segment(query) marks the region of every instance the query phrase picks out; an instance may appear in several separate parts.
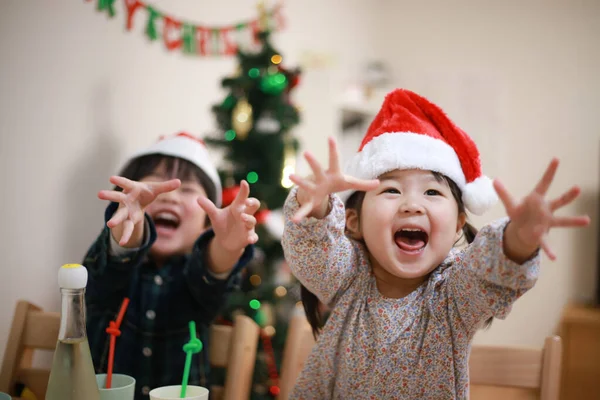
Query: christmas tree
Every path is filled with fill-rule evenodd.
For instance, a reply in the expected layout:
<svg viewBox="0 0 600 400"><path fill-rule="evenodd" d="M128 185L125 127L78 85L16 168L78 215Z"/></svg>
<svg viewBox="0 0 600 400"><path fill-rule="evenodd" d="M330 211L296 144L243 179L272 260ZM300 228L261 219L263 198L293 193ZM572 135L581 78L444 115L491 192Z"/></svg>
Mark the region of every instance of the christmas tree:
<svg viewBox="0 0 600 400"><path fill-rule="evenodd" d="M294 172L298 143L291 133L293 127L299 123L299 113L297 107L292 104L290 94L299 82L299 69L284 69L282 56L270 43L269 14L262 10L252 49L237 49L238 70L234 76L223 79L222 85L228 93L223 101L213 107L219 129L215 136L206 140L208 144L224 151L224 163L219 172L224 183L223 202L226 206L236 197L241 179L250 183L251 196L261 201L261 207L256 215L259 240L256 246L255 257L244 273L241 290L233 293L222 315L222 321L232 321L236 314L242 313L251 317L261 326L261 336L253 380L252 399L272 399L279 393L278 376L289 318L299 299L298 288L285 262L280 241L283 228L283 218L281 210L292 183L289 179L289 174ZM222 377L216 370L215 379L219 381Z"/></svg>

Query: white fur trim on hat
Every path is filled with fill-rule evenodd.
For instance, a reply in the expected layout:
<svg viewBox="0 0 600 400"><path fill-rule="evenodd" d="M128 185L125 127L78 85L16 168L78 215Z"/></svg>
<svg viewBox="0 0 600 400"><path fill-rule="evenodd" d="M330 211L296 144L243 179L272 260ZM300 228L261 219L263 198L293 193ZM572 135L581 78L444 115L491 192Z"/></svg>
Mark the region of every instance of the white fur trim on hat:
<svg viewBox="0 0 600 400"><path fill-rule="evenodd" d="M211 160L207 147L199 141L184 135L175 135L161 139L149 147L133 154L129 159L129 161L142 156L154 154L159 154L176 157L189 161L201 169L209 178L214 185L215 193L215 199L211 199L217 207L221 207L222 197L222 188L219 176L216 168Z"/></svg>
<svg viewBox="0 0 600 400"><path fill-rule="evenodd" d="M473 213L479 215L489 208L497 197L488 177L480 177L470 184L466 184L464 174L458 157L454 149L444 141L427 135L410 132L391 132L382 134L374 138L364 146L362 150L353 156L346 166L346 173L359 179L375 179L388 172L399 169L418 169L429 170L441 173L454 181L463 193L463 200L467 209ZM345 192L341 194L342 198L347 198L352 192Z"/></svg>
<svg viewBox="0 0 600 400"><path fill-rule="evenodd" d="M486 176L477 177L473 182L468 183L463 190L463 200L467 209L475 215L481 215L489 209L498 201L498 197L493 185L492 180Z"/></svg>

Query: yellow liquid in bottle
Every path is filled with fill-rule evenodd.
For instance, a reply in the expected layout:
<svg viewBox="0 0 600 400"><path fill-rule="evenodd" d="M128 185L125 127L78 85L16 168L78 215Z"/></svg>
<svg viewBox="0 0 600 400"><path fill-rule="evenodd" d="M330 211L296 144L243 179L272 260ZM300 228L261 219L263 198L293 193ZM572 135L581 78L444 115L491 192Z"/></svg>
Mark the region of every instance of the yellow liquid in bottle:
<svg viewBox="0 0 600 400"><path fill-rule="evenodd" d="M82 339L69 339L61 341L59 339L54 355L53 362L46 395L46 400L100 400L99 391L96 381L95 374L87 338Z"/></svg>

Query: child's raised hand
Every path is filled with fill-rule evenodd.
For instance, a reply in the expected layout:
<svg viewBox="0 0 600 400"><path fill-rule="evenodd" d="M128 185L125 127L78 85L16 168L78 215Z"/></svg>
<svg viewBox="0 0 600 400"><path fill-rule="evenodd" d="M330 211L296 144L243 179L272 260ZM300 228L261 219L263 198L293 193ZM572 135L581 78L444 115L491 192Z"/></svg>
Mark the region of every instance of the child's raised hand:
<svg viewBox="0 0 600 400"><path fill-rule="evenodd" d="M258 236L255 231L256 219L253 215L258 209L260 205L259 201L254 198L249 198L249 186L246 181L242 181L240 185L240 191L232 203L228 206L222 209L217 208L207 197L199 197L197 201L200 206L206 211L207 215L210 219L212 227L215 233L215 239L224 250L234 252L244 249L249 244L255 244L258 240Z"/></svg>
<svg viewBox="0 0 600 400"><path fill-rule="evenodd" d="M119 207L107 224L107 226L112 230L114 238L118 239L121 246L128 244L134 232L134 228L139 227L136 231L136 243L130 244L134 247L140 246L143 235L143 228L144 214L146 207L154 201L158 195L175 190L181 185L181 181L176 179L160 182L141 182L133 181L123 177L117 176L113 176L109 179L111 183L123 189L123 191L111 190L102 190L97 194L100 199L119 203Z"/></svg>
<svg viewBox="0 0 600 400"><path fill-rule="evenodd" d="M519 203L515 201L501 182L497 180L494 181L494 187L505 208L510 221L505 233L505 253L515 261L525 261L540 246L551 260L555 261L556 257L545 240L545 236L550 229L556 227L580 227L588 225L590 221L589 216L563 217L555 216L553 212L572 202L580 194L580 190L576 185L556 199L548 200L545 197L547 190L552 182L559 163L557 159L553 159L535 189Z"/></svg>
<svg viewBox="0 0 600 400"><path fill-rule="evenodd" d="M367 191L375 189L380 182L377 180L364 180L345 175L341 171L336 144L332 137L328 139L329 151L329 166L327 170L323 170L321 166L310 152L305 152L304 156L309 164L313 172L313 177L309 179L301 178L294 174L290 175L290 180L294 183L299 186L297 198L301 206L292 219L295 223L308 216L314 216L318 218L322 218L327 214L328 198L330 194L348 190Z"/></svg>

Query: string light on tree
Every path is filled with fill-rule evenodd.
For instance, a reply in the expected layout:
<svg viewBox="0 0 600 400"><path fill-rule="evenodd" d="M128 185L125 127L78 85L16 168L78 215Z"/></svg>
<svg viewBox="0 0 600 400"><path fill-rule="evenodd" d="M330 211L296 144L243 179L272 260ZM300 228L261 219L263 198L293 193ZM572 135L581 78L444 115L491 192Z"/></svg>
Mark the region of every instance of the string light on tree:
<svg viewBox="0 0 600 400"><path fill-rule="evenodd" d="M266 326L263 331L266 335L271 337L275 335L276 331L274 327L272 326Z"/></svg>
<svg viewBox="0 0 600 400"><path fill-rule="evenodd" d="M271 62L276 65L280 64L282 61L282 56L278 54L276 54L271 57Z"/></svg>
<svg viewBox="0 0 600 400"><path fill-rule="evenodd" d="M261 305L260 301L256 299L252 299L249 303L250 308L254 309L252 310L257 310L259 309Z"/></svg>
<svg viewBox="0 0 600 400"><path fill-rule="evenodd" d="M260 70L257 68L251 68L248 73L249 77L254 78L258 78L260 75Z"/></svg>
<svg viewBox="0 0 600 400"><path fill-rule="evenodd" d="M251 276L249 280L250 280L250 283L254 286L259 286L262 282L262 280L260 276L255 274Z"/></svg>
<svg viewBox="0 0 600 400"><path fill-rule="evenodd" d="M259 177L257 173L253 171L250 171L247 175L247 179L248 183L253 184L257 182L258 182Z"/></svg>
<svg viewBox="0 0 600 400"><path fill-rule="evenodd" d="M225 139L228 141L232 141L234 140L236 136L236 132L233 130L227 130L225 133Z"/></svg>
<svg viewBox="0 0 600 400"><path fill-rule="evenodd" d="M276 95L280 94L286 87L288 83L285 75L281 73L277 72L278 73L271 74L262 79L260 86L262 91L267 94Z"/></svg>
<svg viewBox="0 0 600 400"><path fill-rule="evenodd" d="M276 288L275 291L274 290L276 296L280 297L284 297L287 293L287 289L283 286L280 286Z"/></svg>

